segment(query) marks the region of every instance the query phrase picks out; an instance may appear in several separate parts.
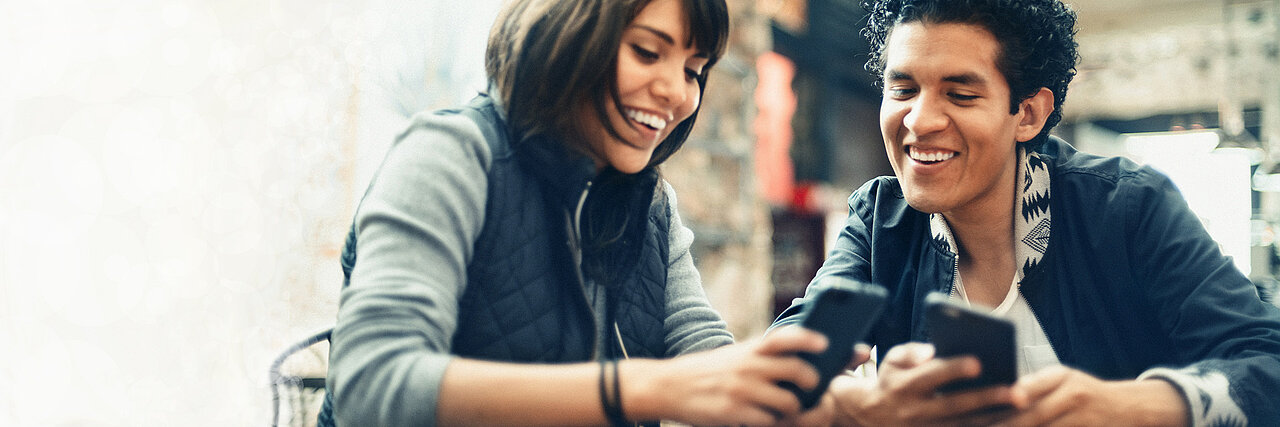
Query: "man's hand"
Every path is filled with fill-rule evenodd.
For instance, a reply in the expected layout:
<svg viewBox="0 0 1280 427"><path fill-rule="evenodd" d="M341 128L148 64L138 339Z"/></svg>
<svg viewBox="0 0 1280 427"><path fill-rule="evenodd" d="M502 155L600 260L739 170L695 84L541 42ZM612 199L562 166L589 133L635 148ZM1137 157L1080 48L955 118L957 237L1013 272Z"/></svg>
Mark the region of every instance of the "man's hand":
<svg viewBox="0 0 1280 427"><path fill-rule="evenodd" d="M981 368L980 363L972 357L934 359L932 345L920 343L906 343L890 349L880 367L877 379L842 376L833 381L829 394L836 405L836 425L892 426L946 426L989 425L1011 416L1011 409L993 412L982 410L1002 406L1020 407L1025 404L1027 398L1008 385L944 394L937 393L937 387L955 380L978 377Z"/></svg>
<svg viewBox="0 0 1280 427"><path fill-rule="evenodd" d="M834 425L836 413L836 404L832 393L828 390L816 406L794 417L783 420L778 426L791 427L824 427ZM849 370L854 369L870 360L870 348L864 344L858 344L855 348L854 355L845 369ZM841 373L834 378L839 378L846 375Z"/></svg>
<svg viewBox="0 0 1280 427"><path fill-rule="evenodd" d="M1010 426L1039 426L1043 425L1066 426L1123 425L1130 426L1182 426L1188 424L1186 403L1182 395L1170 384L1162 380L1124 381L1104 381L1077 370L1061 366L1053 366L1021 378L1016 387L1024 391L1028 398L1026 406L1015 416L1000 424Z"/></svg>

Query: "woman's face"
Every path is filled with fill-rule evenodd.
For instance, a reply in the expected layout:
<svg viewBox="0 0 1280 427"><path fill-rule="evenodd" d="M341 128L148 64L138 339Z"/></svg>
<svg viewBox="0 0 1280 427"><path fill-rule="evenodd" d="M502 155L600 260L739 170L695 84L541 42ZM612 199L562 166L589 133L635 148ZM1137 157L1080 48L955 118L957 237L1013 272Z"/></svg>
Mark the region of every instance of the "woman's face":
<svg viewBox="0 0 1280 427"><path fill-rule="evenodd" d="M647 165L654 150L676 127L696 110L701 99L698 79L708 61L706 52L687 44L691 40L682 0L654 0L643 8L623 32L617 60L617 87L623 111L618 111L611 97L605 98L607 116L620 138L610 135L589 103L585 103L578 113L598 168L608 165L624 173L637 173Z"/></svg>

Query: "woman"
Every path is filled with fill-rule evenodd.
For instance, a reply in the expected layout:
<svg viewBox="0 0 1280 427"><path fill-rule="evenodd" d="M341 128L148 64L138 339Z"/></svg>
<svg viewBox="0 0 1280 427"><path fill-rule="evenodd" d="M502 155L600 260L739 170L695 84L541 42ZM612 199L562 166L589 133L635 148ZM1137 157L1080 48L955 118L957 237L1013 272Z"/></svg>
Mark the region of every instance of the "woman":
<svg viewBox="0 0 1280 427"><path fill-rule="evenodd" d="M733 345L725 324L707 302L688 251L693 236L676 215L674 194L655 169L681 146L693 124L709 69L724 52L728 21L724 0L515 0L508 4L493 27L486 56L491 89L463 108L420 115L392 148L360 205L343 260L348 277L333 338L329 383L336 420L343 425L601 425L669 419L698 424L770 424L800 411L797 399L776 384L782 380L812 388L817 374L794 353L819 351L827 345L821 336L795 328L754 343Z"/></svg>

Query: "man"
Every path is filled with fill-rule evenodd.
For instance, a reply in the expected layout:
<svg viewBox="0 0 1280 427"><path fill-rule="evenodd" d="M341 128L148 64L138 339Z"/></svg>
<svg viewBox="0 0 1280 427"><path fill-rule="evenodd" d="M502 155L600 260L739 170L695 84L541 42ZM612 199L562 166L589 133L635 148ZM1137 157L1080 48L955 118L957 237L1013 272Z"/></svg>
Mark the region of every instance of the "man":
<svg viewBox="0 0 1280 427"><path fill-rule="evenodd" d="M1261 302L1252 284L1223 256L1171 182L1162 174L1120 158L1103 158L1079 152L1048 132L1061 118L1060 110L1077 61L1074 12L1057 0L882 0L874 2L866 34L873 45L869 68L881 75L884 89L880 120L886 151L896 176L873 179L849 197L850 215L834 249L816 276L841 275L887 288L890 302L868 340L877 347L880 361L876 378L838 377L822 405L841 421L867 425L981 425L999 422L1016 425L1280 425L1280 310ZM938 385L979 374L980 364L972 357L934 358L924 323L924 296L931 291L949 292L952 299L1011 319L1017 327L1020 380L1014 385L951 393L937 393ZM792 323L806 298L799 299L777 319L775 327Z"/></svg>

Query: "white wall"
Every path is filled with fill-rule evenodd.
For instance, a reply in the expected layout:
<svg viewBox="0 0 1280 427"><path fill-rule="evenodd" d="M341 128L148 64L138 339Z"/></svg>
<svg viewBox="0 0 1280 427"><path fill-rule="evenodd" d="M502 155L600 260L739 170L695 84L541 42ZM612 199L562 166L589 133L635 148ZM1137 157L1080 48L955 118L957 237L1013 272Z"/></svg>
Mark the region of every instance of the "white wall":
<svg viewBox="0 0 1280 427"><path fill-rule="evenodd" d="M407 111L464 101L483 84L482 50L498 1L192 1L135 0L122 2L54 1L6 4L0 22L0 308L0 426L265 425L270 419L267 365L287 344L333 324L341 275L336 258L356 201Z"/></svg>

